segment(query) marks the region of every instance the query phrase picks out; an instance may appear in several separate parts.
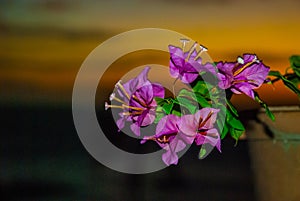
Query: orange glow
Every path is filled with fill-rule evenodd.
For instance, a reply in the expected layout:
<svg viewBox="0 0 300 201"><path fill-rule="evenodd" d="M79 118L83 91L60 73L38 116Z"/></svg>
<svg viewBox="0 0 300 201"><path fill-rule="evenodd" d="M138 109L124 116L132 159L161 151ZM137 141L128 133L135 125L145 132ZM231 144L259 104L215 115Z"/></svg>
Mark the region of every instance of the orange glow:
<svg viewBox="0 0 300 201"><path fill-rule="evenodd" d="M117 7L109 3L97 4L99 9L97 13L92 4L83 11L74 6L69 8L67 2L59 11L47 10L34 11L31 17L35 15L41 17L35 21L26 16L22 19L17 16L3 19L0 24L3 28L0 33L0 58L1 62L0 79L1 102L9 102L17 97L18 101L34 102L36 98L43 97L42 101L63 102L70 103L73 85L77 72L87 55L104 40L124 31L144 27L156 27L175 30L192 38L210 49L209 54L214 61L233 61L238 56L244 53L256 53L263 62L274 70L279 70L283 72L285 68L289 66L288 59L292 54L299 54L300 41L299 37L300 29L299 22L300 14L297 10L299 6L296 1L277 1L271 5L267 3L236 1L232 0L227 4L221 3L191 4L172 4L168 1L155 1L153 5L148 2L136 3L135 7L123 5ZM168 65L168 55L145 51L122 58L113 64L102 81L106 87L100 95L99 101L104 101L115 82L130 68L149 63L156 63ZM259 90L263 99L272 104L297 104L298 99L278 82L275 92L271 86L265 86ZM249 100L242 96L234 98L234 102L244 109L257 106ZM59 21L59 17L65 20L65 25ZM88 15L83 18L79 18L80 14ZM137 12L134 16L132 8Z"/></svg>

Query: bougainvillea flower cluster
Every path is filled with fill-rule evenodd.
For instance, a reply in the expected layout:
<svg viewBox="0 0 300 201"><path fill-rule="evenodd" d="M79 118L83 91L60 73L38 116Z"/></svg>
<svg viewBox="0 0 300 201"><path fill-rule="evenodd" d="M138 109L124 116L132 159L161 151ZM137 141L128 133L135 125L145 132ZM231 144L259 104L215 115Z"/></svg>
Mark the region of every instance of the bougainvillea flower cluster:
<svg viewBox="0 0 300 201"><path fill-rule="evenodd" d="M232 94L245 94L253 99L261 101L256 94L254 90L260 87L266 80L270 68L266 66L253 54L245 54L234 62L211 62L203 63L201 55L208 50L204 46L194 43L191 47L187 48L187 44L188 40L184 39L180 48L169 44L170 59L169 64L170 76L175 79L174 83L178 80L190 86L193 96L179 96L183 94L180 91L178 97L165 97L165 91L163 86L158 83L152 83L148 78L148 73L151 67L145 67L141 73L136 77L124 83L120 80L115 86L116 92L110 95L110 101L117 104L111 104L105 103L105 109L112 108L120 110L118 113L119 117L116 124L120 132L128 123L134 135L142 137L141 144L151 141L157 143L164 151L162 159L166 165L177 164L179 158L178 153L193 144L197 146L206 145L214 147L221 153L221 141L229 132L235 140L243 133L244 127L238 119L237 111L231 103L230 100L226 100L226 104L219 108L215 108L213 103L219 103L218 98L218 91L225 90L226 96L231 97ZM217 86L213 86L211 91L204 85L200 85L205 81L201 78L203 74L209 74L217 80ZM155 123L156 129L154 134L149 136L143 136L140 128L148 126ZM207 96L207 91L217 94L213 99ZM217 119L222 116L227 116L223 122ZM203 86L203 90L199 90L199 86ZM195 104L198 107L190 107Z"/></svg>

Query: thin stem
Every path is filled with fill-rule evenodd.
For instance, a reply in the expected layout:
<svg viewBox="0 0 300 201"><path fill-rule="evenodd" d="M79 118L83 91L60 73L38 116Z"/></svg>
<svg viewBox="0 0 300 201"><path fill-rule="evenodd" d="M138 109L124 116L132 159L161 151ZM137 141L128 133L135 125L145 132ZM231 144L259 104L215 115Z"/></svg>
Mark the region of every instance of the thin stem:
<svg viewBox="0 0 300 201"><path fill-rule="evenodd" d="M172 87L174 98L176 98L175 89L175 84L179 78L178 76L173 83Z"/></svg>
<svg viewBox="0 0 300 201"><path fill-rule="evenodd" d="M287 73L283 75L283 77L288 78L294 78L297 76L295 74L291 73ZM271 81L272 84L278 81L283 80L279 77L276 78L272 80Z"/></svg>

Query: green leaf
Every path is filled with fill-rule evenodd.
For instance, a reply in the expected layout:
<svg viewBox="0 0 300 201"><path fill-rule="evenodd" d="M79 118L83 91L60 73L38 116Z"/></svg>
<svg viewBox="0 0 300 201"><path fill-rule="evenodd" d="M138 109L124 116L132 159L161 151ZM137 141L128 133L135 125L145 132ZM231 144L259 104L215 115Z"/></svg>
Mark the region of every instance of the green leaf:
<svg viewBox="0 0 300 201"><path fill-rule="evenodd" d="M203 156L205 156L207 152L205 148L203 147L202 146L199 152L198 158L201 159L205 157Z"/></svg>
<svg viewBox="0 0 300 201"><path fill-rule="evenodd" d="M160 106L159 105L156 109L156 114L154 122L156 125L160 120L160 119L164 117L165 115L164 111L163 113L163 108Z"/></svg>
<svg viewBox="0 0 300 201"><path fill-rule="evenodd" d="M269 75L272 76L276 77L282 80L285 85L295 93L299 96L300 96L300 89L291 81L286 78L278 71L269 71Z"/></svg>
<svg viewBox="0 0 300 201"><path fill-rule="evenodd" d="M289 60L290 60L291 67L299 78L300 76L300 56L298 55L295 55L291 56Z"/></svg>
<svg viewBox="0 0 300 201"><path fill-rule="evenodd" d="M210 103L204 96L197 92L189 91L187 89L183 89L179 92L178 97L184 97L189 99L194 100L194 101L199 103L201 107L211 107L211 104Z"/></svg>
<svg viewBox="0 0 300 201"><path fill-rule="evenodd" d="M174 104L172 101L171 103L167 103L162 106L163 110L167 113L165 114L170 114L174 105Z"/></svg>
<svg viewBox="0 0 300 201"><path fill-rule="evenodd" d="M194 103L188 99L183 97L177 97L177 99L179 103L179 105L184 107L189 110L190 113L193 114L197 111L198 107L199 106L195 103Z"/></svg>
<svg viewBox="0 0 300 201"><path fill-rule="evenodd" d="M219 129L220 131L221 129L221 136L220 134L221 139L224 139L228 133L229 129L228 125L225 120L224 124L223 122L222 124L221 120L217 120L217 125Z"/></svg>
<svg viewBox="0 0 300 201"><path fill-rule="evenodd" d="M231 128L234 128L238 130L244 131L245 129L243 125L240 120L233 116L230 111L226 111L228 112L225 114L227 114L226 121Z"/></svg>
<svg viewBox="0 0 300 201"><path fill-rule="evenodd" d="M211 107L211 103L204 97L200 94L199 93L195 93L196 99L196 100L200 105L200 106L204 108L205 107Z"/></svg>
<svg viewBox="0 0 300 201"><path fill-rule="evenodd" d="M270 110L266 103L260 99L257 93L255 93L255 99L265 110L268 117L273 121L275 121L275 117L274 115Z"/></svg>
<svg viewBox="0 0 300 201"><path fill-rule="evenodd" d="M233 138L237 141L242 134L244 133L245 129L241 121L234 116L231 112L232 111L227 110L226 113L226 121L225 123L227 124L229 131L230 134L232 138Z"/></svg>
<svg viewBox="0 0 300 201"><path fill-rule="evenodd" d="M230 128L230 130L229 131L233 139L237 140L235 141L237 142L240 137L244 132L244 130L239 130L234 128Z"/></svg>
<svg viewBox="0 0 300 201"><path fill-rule="evenodd" d="M167 102L167 100L162 98L156 97L154 98L157 104L161 106Z"/></svg>
<svg viewBox="0 0 300 201"><path fill-rule="evenodd" d="M164 99L155 97L157 98L155 98L155 99L158 105L162 107L164 112L167 114L170 114L174 106L174 102L175 102L177 101L171 98Z"/></svg>
<svg viewBox="0 0 300 201"><path fill-rule="evenodd" d="M239 116L237 111L235 107L233 105L230 100L226 99L226 102L228 107L233 114L237 117Z"/></svg>
<svg viewBox="0 0 300 201"><path fill-rule="evenodd" d="M209 91L208 89L209 85L204 81L198 81L196 85L193 87L193 91L198 93L205 97L208 97L209 95Z"/></svg>
<svg viewBox="0 0 300 201"><path fill-rule="evenodd" d="M176 110L172 110L172 114L176 115L177 116L181 116L181 112L180 112Z"/></svg>

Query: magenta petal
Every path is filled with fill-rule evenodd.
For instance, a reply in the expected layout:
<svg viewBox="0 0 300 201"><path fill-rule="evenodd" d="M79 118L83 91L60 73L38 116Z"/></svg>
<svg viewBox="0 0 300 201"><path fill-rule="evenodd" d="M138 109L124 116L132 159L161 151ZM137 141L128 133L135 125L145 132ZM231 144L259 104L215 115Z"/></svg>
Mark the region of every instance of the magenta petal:
<svg viewBox="0 0 300 201"><path fill-rule="evenodd" d="M137 123L132 123L130 126L130 127L132 131L136 136L140 136L140 128Z"/></svg>
<svg viewBox="0 0 300 201"><path fill-rule="evenodd" d="M168 166L170 166L172 164L177 165L178 161L178 156L175 154L177 153L175 153L170 150L169 149L166 153L162 154L162 159L164 163Z"/></svg>
<svg viewBox="0 0 300 201"><path fill-rule="evenodd" d="M165 94L164 87L162 85L155 83L153 85L152 83L153 97L155 97L164 98Z"/></svg>
<svg viewBox="0 0 300 201"><path fill-rule="evenodd" d="M221 152L220 143L221 139L220 141L220 136L217 130L215 129L211 129L209 130L208 130L206 135L202 135L198 134L195 139L195 143L198 145L202 145L208 143L212 145L214 147L215 145L220 152Z"/></svg>
<svg viewBox="0 0 300 201"><path fill-rule="evenodd" d="M171 77L176 78L180 76L179 71L179 69L172 63L170 63L170 67L169 70Z"/></svg>
<svg viewBox="0 0 300 201"><path fill-rule="evenodd" d="M260 63L256 64L252 64L251 67L246 68L243 72L239 74L239 75L235 78L239 80L239 77L245 77L248 82L248 83L252 85L251 88L254 89L260 87L264 82L269 72L269 67L266 67L263 63Z"/></svg>
<svg viewBox="0 0 300 201"><path fill-rule="evenodd" d="M217 69L215 65L209 62L205 63L207 64L201 65L200 64L199 71L204 71L212 73L214 75L218 74L217 73Z"/></svg>
<svg viewBox="0 0 300 201"><path fill-rule="evenodd" d="M186 146L186 145L183 141L179 139L179 136L178 136L174 138L175 139L171 141L170 144L170 149L174 152L176 153L182 151Z"/></svg>
<svg viewBox="0 0 300 201"><path fill-rule="evenodd" d="M245 82L244 83L240 83L233 86L235 87L231 88L231 90L232 92L238 94L243 93L252 98L253 99L255 99L254 92L252 89L252 87L249 83Z"/></svg>
<svg viewBox="0 0 300 201"><path fill-rule="evenodd" d="M175 56L174 55L178 57L184 58L184 54L181 48L174 46L170 45L168 46L169 50L171 56Z"/></svg>
<svg viewBox="0 0 300 201"><path fill-rule="evenodd" d="M248 63L251 62L256 59L256 55L254 54L243 54L243 57L244 63Z"/></svg>
<svg viewBox="0 0 300 201"><path fill-rule="evenodd" d="M198 122L195 118L195 116L191 114L192 115L185 115L181 117L181 123L179 124L179 128L181 132L185 135L189 137L193 137L197 134L197 130Z"/></svg>
<svg viewBox="0 0 300 201"><path fill-rule="evenodd" d="M233 80L233 77L229 77L228 75L224 75L224 74L219 73L217 74L219 81L218 86L222 89L226 89L231 87L231 84Z"/></svg>
<svg viewBox="0 0 300 201"><path fill-rule="evenodd" d="M169 134L178 133L178 129L177 124L179 123L180 119L181 118L175 115L171 114L164 117L158 122L156 129L156 136L159 137L163 135Z"/></svg>
<svg viewBox="0 0 300 201"><path fill-rule="evenodd" d="M131 94L135 92L138 89L147 84L151 84L150 83L147 78L150 67L145 67L141 73L135 78L130 80L123 85L125 89L131 97Z"/></svg>
<svg viewBox="0 0 300 201"><path fill-rule="evenodd" d="M169 165L174 164L176 165L178 163L178 159L177 152L182 151L186 146L186 145L182 140L178 140L176 137L170 144L165 147L165 148L167 151L162 156L162 160L163 160L165 164L169 166Z"/></svg>
<svg viewBox="0 0 300 201"><path fill-rule="evenodd" d="M141 126L147 126L153 123L155 119L155 111L151 110L147 110L145 111L144 111L142 115L139 116L137 122L138 120L138 125Z"/></svg>
<svg viewBox="0 0 300 201"><path fill-rule="evenodd" d="M236 64L237 63L231 62L222 63L224 62L218 62L216 66L220 73L225 74L233 74L233 70Z"/></svg>
<svg viewBox="0 0 300 201"><path fill-rule="evenodd" d="M119 115L121 118L117 120L116 124L118 128L118 132L122 131L120 130L124 128L126 120L127 120L127 117L125 116L121 113L119 113Z"/></svg>
<svg viewBox="0 0 300 201"><path fill-rule="evenodd" d="M181 80L182 82L186 84L191 83L196 80L196 79L198 76L198 74L190 73L183 73Z"/></svg>
<svg viewBox="0 0 300 201"><path fill-rule="evenodd" d="M124 128L125 124L125 119L123 118L119 118L121 119L118 119L116 123L118 128L119 133L120 131L120 130Z"/></svg>

